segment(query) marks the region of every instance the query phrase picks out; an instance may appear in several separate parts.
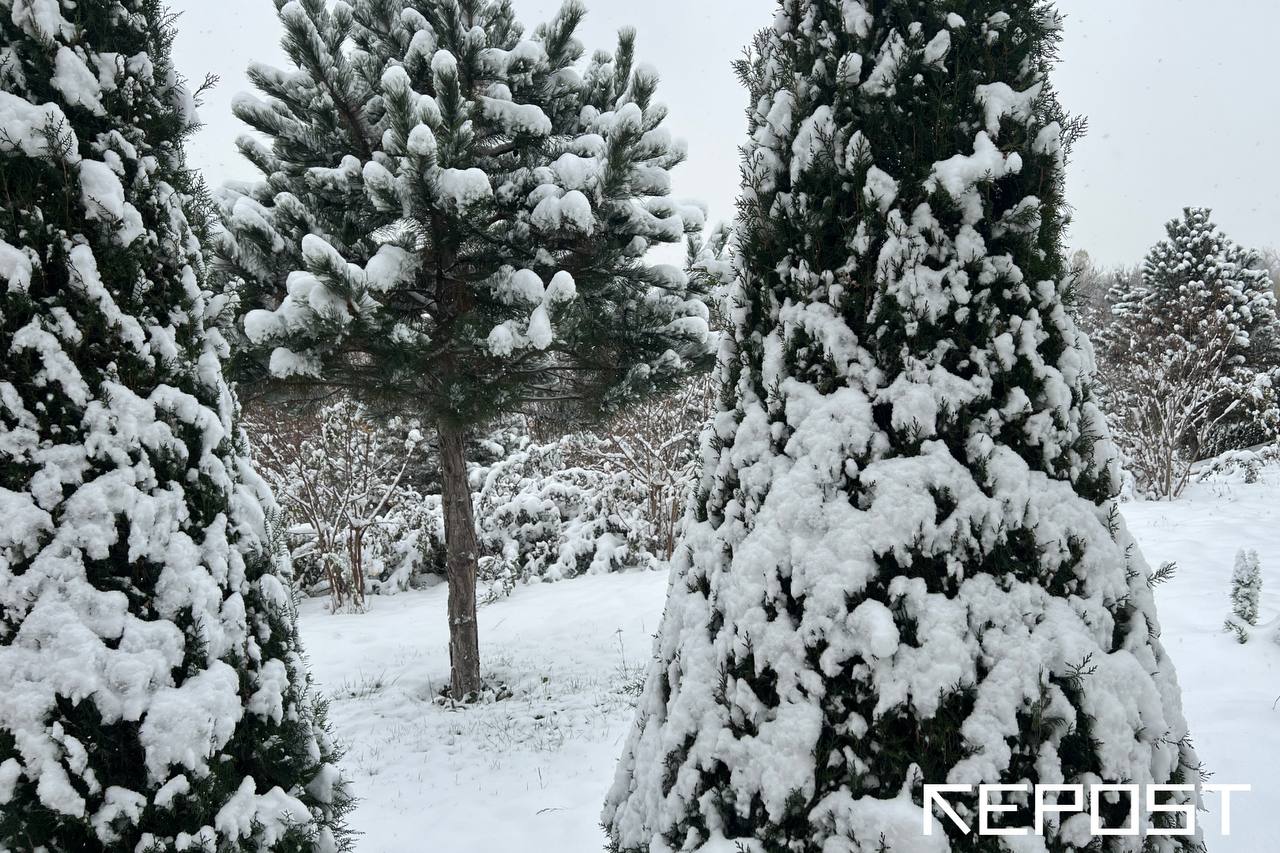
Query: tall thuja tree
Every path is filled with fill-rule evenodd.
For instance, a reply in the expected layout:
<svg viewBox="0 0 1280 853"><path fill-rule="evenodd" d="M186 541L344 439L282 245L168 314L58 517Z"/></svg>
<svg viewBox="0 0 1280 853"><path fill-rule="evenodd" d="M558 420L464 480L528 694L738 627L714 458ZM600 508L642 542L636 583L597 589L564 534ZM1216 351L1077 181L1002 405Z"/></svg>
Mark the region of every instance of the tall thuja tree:
<svg viewBox="0 0 1280 853"><path fill-rule="evenodd" d="M441 462L450 588L452 691L462 697L481 688L475 616L475 578L478 548L465 463L466 437L501 415L524 410L570 420L611 411L635 398L668 388L711 356L706 306L681 270L645 261L652 245L678 242L701 226L701 212L671 201L669 172L684 156L663 125L666 109L655 100L656 73L633 62L634 34L624 30L616 53L599 52L584 66L575 32L585 12L575 1L526 39L508 3L475 0L363 0L349 5L307 0L280 7L293 71L251 70L266 101L245 97L236 113L271 140L268 147L245 141L241 148L264 171L263 181L223 200L229 235L221 247L222 264L245 307L246 350L278 380L349 389L382 409L412 416L434 427Z"/></svg>
<svg viewBox="0 0 1280 853"><path fill-rule="evenodd" d="M1120 280L1112 292L1114 321L1102 336L1104 359L1115 359L1119 371L1130 361L1147 362L1154 347L1199 355L1190 357L1184 370L1203 366L1209 358L1222 362L1213 372L1214 399L1194 419L1212 427L1181 437L1193 460L1203 455L1245 447L1274 439L1280 426L1280 402L1273 386L1280 380L1280 328L1271 278L1258 252L1241 247L1213 223L1209 208L1189 208L1166 225L1167 238L1154 246L1144 261L1139 280Z"/></svg>
<svg viewBox="0 0 1280 853"><path fill-rule="evenodd" d="M306 673L268 519L274 512L269 492L250 466L221 364L228 350L215 321L226 302L204 290L197 179L183 164L183 139L195 125L192 97L172 69L170 20L154 0L0 0L0 181L6 201L0 223L0 546L0 849L18 851L336 851L347 846L340 819L349 802Z"/></svg>
<svg viewBox="0 0 1280 853"><path fill-rule="evenodd" d="M1080 124L1066 119L1048 82L1061 22L1052 5L1034 0L782 1L754 56L738 67L753 95L738 232L734 331L719 361L725 388L673 580L648 682L603 815L615 851L834 851L1003 851L1031 847L977 831L977 794L951 796L973 835L944 819L932 837L923 837L924 783L1195 783L1198 776L1172 664L1161 646L1147 566L1116 511L1117 456L1090 392L1091 353L1063 304L1070 285L1062 250L1064 147ZM1090 837L1087 814L1050 819L1041 850L1168 851L1198 849L1198 839ZM1030 793L1005 797L1016 809L995 818L995 827L1029 826ZM1102 806L1108 827L1126 823L1127 801Z"/></svg>

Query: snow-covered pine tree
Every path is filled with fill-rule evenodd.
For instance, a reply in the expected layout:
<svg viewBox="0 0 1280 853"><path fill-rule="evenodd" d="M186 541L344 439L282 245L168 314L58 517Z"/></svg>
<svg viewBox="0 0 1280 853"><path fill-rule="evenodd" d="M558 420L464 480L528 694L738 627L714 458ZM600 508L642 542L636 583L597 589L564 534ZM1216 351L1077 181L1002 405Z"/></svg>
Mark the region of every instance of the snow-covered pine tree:
<svg viewBox="0 0 1280 853"><path fill-rule="evenodd" d="M574 0L526 39L509 3L484 0L360 0L328 6L323 0L293 0L279 9L295 71L250 70L266 102L245 96L236 114L270 139L270 148L246 140L241 147L265 178L223 203L229 233L219 252L246 309L247 349L279 379L340 386L435 427L441 462L449 557L452 691L462 697L481 688L474 598L478 549L463 451L468 432L505 413L519 410L594 415L675 384L688 369L711 359L706 308L680 269L649 264L644 256L654 244L677 242L702 225L702 213L669 199L670 171L684 156L663 125L666 109L654 99L657 74L634 61L634 33L624 30L616 53L598 52L583 69L576 31L585 10Z"/></svg>
<svg viewBox="0 0 1280 853"><path fill-rule="evenodd" d="M1241 549L1236 556L1232 576L1230 597L1234 616L1247 625L1257 626L1262 582L1261 570L1259 557L1256 551Z"/></svg>
<svg viewBox="0 0 1280 853"><path fill-rule="evenodd" d="M1269 275L1260 253L1240 246L1213 223L1210 208L1185 208L1182 217L1166 223L1167 238L1159 242L1146 257L1142 269L1142 280L1145 285L1144 302L1159 302L1161 291L1193 291L1202 302L1223 312L1238 332L1241 357L1260 371L1276 368L1278 348L1276 302ZM1115 306L1121 314L1136 307L1128 304Z"/></svg>
<svg viewBox="0 0 1280 853"><path fill-rule="evenodd" d="M227 346L215 325L225 301L204 290L198 179L183 165L183 139L196 123L191 94L175 74L170 58L171 22L155 0L0 0L0 183L6 200L0 230L0 536L0 850L87 853L94 851L335 851L347 847L341 819L349 800L324 729L323 707L314 703L296 636L292 601L279 577L270 494L249 463L222 368Z"/></svg>
<svg viewBox="0 0 1280 853"><path fill-rule="evenodd" d="M1102 336L1103 358L1145 358L1155 338L1167 339L1166 347L1205 350L1212 336L1205 329L1222 328L1226 333L1228 351L1215 382L1222 390L1211 411L1203 417L1216 423L1205 439L1207 446L1188 449L1199 458L1272 440L1280 427L1280 401L1273 386L1280 381L1280 328L1271 278L1258 252L1239 246L1212 222L1210 209L1190 207L1166 225L1167 237L1150 250L1137 280L1119 280L1112 296L1113 327Z"/></svg>
<svg viewBox="0 0 1280 853"><path fill-rule="evenodd" d="M1192 464L1207 457L1272 440L1280 427L1280 403L1275 382L1280 378L1280 332L1270 280L1256 253L1241 249L1212 224L1208 210L1191 208L1167 226L1168 238L1153 248L1137 277L1118 277L1108 296L1112 317L1099 331L1100 389L1116 438L1141 489L1156 497L1176 497L1188 481Z"/></svg>
<svg viewBox="0 0 1280 853"><path fill-rule="evenodd" d="M1198 779L1173 667L1161 646L1148 568L1116 511L1117 458L1089 385L1093 357L1062 303L1069 286L1062 247L1064 146L1078 126L1064 115L1048 80L1060 34L1060 16L1042 0L902 1L780 0L777 17L739 68L753 100L739 223L735 328L720 357L727 391L705 449L703 476L673 577L650 676L602 818L615 851L907 852L1036 850L1169 851L1198 849L1197 838L1090 838L1087 814L1050 821L1042 842L963 834L944 817L933 837L923 837L922 783L1195 783ZM1032 824L1026 793L995 826ZM950 797L970 825L976 825L976 795ZM1128 803L1104 803L1106 826L1127 821Z"/></svg>
<svg viewBox="0 0 1280 853"><path fill-rule="evenodd" d="M707 295L711 316L710 320L713 330L722 335L730 324L728 318L730 307L728 300L734 278L734 234L730 223L722 222L702 234L690 236L686 243L686 254L685 269L690 280L699 290Z"/></svg>

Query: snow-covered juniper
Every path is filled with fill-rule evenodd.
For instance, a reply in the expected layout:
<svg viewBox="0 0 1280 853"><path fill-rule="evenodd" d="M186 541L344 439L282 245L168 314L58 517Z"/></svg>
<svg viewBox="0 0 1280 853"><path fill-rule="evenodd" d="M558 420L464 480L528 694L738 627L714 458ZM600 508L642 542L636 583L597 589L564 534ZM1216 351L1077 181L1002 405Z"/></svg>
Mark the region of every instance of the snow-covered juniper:
<svg viewBox="0 0 1280 853"><path fill-rule="evenodd" d="M932 837L923 835L924 783L1197 783L1198 772L1172 664L1162 647L1146 565L1117 513L1118 457L1090 389L1092 351L1063 306L1070 283L1063 252L1065 151L1081 124L1065 115L1049 82L1062 22L1051 4L1035 0L779 0L776 17L738 68L752 96L739 221L734 329L719 358L724 395L704 452L704 469L674 573L651 670L603 817L614 852L747 851L754 853L938 853L942 851L1181 851L1199 849L1199 838L1090 837L1088 814L1051 819L1042 841L963 833L944 817ZM1030 826L1029 793L998 818L995 826ZM977 794L951 796L968 825L977 827ZM1103 802L1107 826L1124 824L1128 802Z"/></svg>
<svg viewBox="0 0 1280 853"><path fill-rule="evenodd" d="M222 367L228 348L216 325L226 302L205 290L199 181L183 164L183 139L195 126L192 97L170 61L171 21L154 0L0 0L0 354L0 829L0 850L87 853L94 851L338 851L347 845L341 817L349 803L300 654L289 591L278 575L270 494L250 465Z"/></svg>
<svg viewBox="0 0 1280 853"><path fill-rule="evenodd" d="M712 360L706 307L681 270L646 261L651 246L678 242L702 225L702 211L669 199L670 171L685 155L663 124L667 110L654 98L657 74L634 60L634 33L624 30L616 53L597 52L586 64L575 32L586 12L575 0L527 36L506 0L358 0L327 5L323 0L277 1L293 70L253 66L249 72L264 100L246 94L235 105L237 115L268 138L269 145L247 137L239 145L264 176L222 201L228 237L220 246L221 266L245 309L246 354L279 380L344 389L375 405L434 425L440 451L449 557L452 691L462 697L480 688L474 597L477 550L464 455L466 435L506 412L599 415L631 399L672 386L689 370Z"/></svg>
<svg viewBox="0 0 1280 853"><path fill-rule="evenodd" d="M1256 626L1258 622L1260 599L1262 588L1262 576L1259 556L1256 550L1241 549L1236 555L1232 574L1230 596L1233 615L1242 622L1250 626Z"/></svg>

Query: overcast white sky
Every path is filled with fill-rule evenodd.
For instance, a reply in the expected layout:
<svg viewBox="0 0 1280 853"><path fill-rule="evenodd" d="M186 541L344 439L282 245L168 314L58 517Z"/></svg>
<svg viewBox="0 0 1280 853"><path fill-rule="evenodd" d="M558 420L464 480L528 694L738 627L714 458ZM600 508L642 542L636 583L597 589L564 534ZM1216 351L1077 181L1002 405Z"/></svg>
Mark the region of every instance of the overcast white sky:
<svg viewBox="0 0 1280 853"><path fill-rule="evenodd" d="M1068 19L1062 66L1054 79L1069 110L1089 116L1091 133L1078 147L1068 176L1070 200L1076 210L1069 242L1107 264L1134 264L1162 234L1162 225L1187 205L1213 206L1216 220L1239 242L1257 247L1280 245L1280 89L1276 84L1273 37L1280 29L1280 2L1265 0L1059 0ZM745 133L745 96L728 66L755 32L772 19L774 0L586 0L591 11L581 34L589 50L613 45L617 28L629 24L637 27L640 59L656 66L664 80L659 96L671 107L670 129L689 143L689 160L675 172L675 194L706 201L713 220L731 218L738 185L737 146ZM213 184L254 174L236 153L233 141L242 128L229 112L232 95L249 87L243 69L252 60L282 63L279 26L271 0L169 0L182 15L176 53L179 69L194 81L211 71L223 79L200 112L207 126L189 147L192 159ZM517 11L528 28L554 14L561 0L515 0Z"/></svg>

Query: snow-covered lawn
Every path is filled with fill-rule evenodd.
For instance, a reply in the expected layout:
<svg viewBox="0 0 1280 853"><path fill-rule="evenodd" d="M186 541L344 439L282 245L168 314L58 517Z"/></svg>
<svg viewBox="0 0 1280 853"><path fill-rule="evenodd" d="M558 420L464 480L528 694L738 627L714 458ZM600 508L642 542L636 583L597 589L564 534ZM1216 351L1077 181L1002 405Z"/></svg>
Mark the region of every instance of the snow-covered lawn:
<svg viewBox="0 0 1280 853"><path fill-rule="evenodd" d="M1252 792L1232 796L1232 836L1216 840L1219 815L1200 816L1206 823L1209 853L1267 853L1280 849L1276 820L1280 814L1280 649L1275 641L1280 633L1280 470L1264 469L1262 484L1194 485L1181 500L1171 503L1138 502L1125 505L1124 513L1153 567L1170 559L1180 566L1175 578L1157 589L1164 642L1178 670L1187 716L1201 757L1217 783L1252 784ZM1256 549L1262 562L1263 588L1259 624L1243 647L1222 630L1229 608L1228 594L1235 553L1241 548ZM1216 797L1206 803L1217 811Z"/></svg>
<svg viewBox="0 0 1280 853"><path fill-rule="evenodd" d="M348 749L344 764L362 800L350 823L365 835L356 848L363 853L404 853L421 850L479 853L498 850L601 851L599 810L624 738L665 598L665 575L645 573L601 576L519 589L513 597L482 608L479 617L486 675L505 682L513 698L464 710L453 710L433 703L449 672L444 587L373 600L369 614L330 616L316 600L303 605L302 632L317 680L332 699L331 722Z"/></svg>
<svg viewBox="0 0 1280 853"><path fill-rule="evenodd" d="M350 823L362 833L359 853L441 850L462 853L516 850L594 853L604 846L597 815L631 719L631 706L665 599L666 577L655 573L588 577L553 585L520 588L513 597L481 609L480 626L487 674L506 683L512 698L462 711L433 702L448 676L444 588L374 599L366 616L331 616L317 600L303 605L302 632L317 681L332 698L332 723L348 750L344 763L362 800ZM1254 791L1233 797L1231 838L1217 839L1217 814L1200 816L1210 828L1209 853L1262 853L1276 849L1274 823L1280 805L1280 646L1271 641L1280 628L1280 470L1267 469L1262 484L1198 485L1176 504L1127 503L1124 512L1152 564L1175 559L1181 570L1157 591L1166 644L1178 668L1187 712L1201 755L1217 782L1252 784ZM1262 625L1244 647L1222 632L1234 554L1242 546L1258 550L1264 573Z"/></svg>

